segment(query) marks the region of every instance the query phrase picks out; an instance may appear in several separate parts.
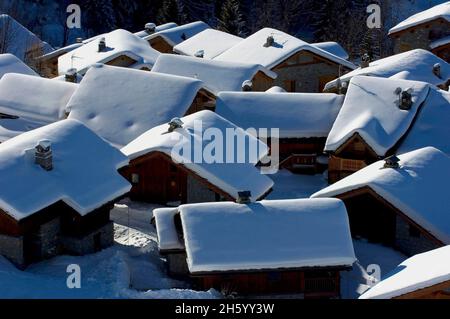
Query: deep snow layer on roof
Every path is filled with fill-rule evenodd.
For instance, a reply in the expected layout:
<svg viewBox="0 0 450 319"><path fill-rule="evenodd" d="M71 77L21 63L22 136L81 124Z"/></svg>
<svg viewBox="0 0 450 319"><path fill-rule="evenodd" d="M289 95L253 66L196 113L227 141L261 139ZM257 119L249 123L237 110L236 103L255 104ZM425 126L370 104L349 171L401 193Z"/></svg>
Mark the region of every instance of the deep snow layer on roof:
<svg viewBox="0 0 450 319"><path fill-rule="evenodd" d="M61 200L77 211L80 215L84 215L121 196L129 191L131 185L116 171L128 163L128 159L119 151L111 146L79 122L71 120L64 120L26 133L0 144L0 208L17 220L21 220ZM34 148L40 140L50 140L52 144L54 170L46 171L34 162Z"/></svg>
<svg viewBox="0 0 450 319"><path fill-rule="evenodd" d="M44 42L34 34L10 16L5 14L0 14L0 27L1 35L4 47L2 49L2 53L11 53L21 60L25 60L28 51L33 50L37 53L45 54L53 50L53 49L48 43Z"/></svg>
<svg viewBox="0 0 450 319"><path fill-rule="evenodd" d="M450 65L446 62L430 52L422 49L416 49L371 62L369 67L365 68L359 68L346 74L340 78L342 82L347 82L353 77L359 75L376 76L386 78L393 78L426 82L435 85L443 85L450 77ZM334 89L337 85L337 80L334 80L326 84L325 91ZM433 68L438 62L441 68L441 73L440 77L433 73Z"/></svg>
<svg viewBox="0 0 450 319"><path fill-rule="evenodd" d="M51 80L34 76L10 73L3 76L0 80L0 113L22 117L29 117L37 120L53 122L63 118L66 105L78 86L77 84Z"/></svg>
<svg viewBox="0 0 450 319"><path fill-rule="evenodd" d="M437 238L446 244L450 244L450 216L449 212L450 200L447 184L450 177L450 158L442 152L432 147L428 147L400 155L400 169L383 169L384 161L377 162L330 186L312 195L313 198L324 197L333 197L368 186L379 195Z"/></svg>
<svg viewBox="0 0 450 319"><path fill-rule="evenodd" d="M30 75L34 76L38 76L36 72L35 72L29 67L19 59L15 56L11 54L0 54L0 80L5 74L10 73L16 73Z"/></svg>
<svg viewBox="0 0 450 319"><path fill-rule="evenodd" d="M389 299L397 297L423 289L431 287L445 282L450 281L450 246L446 246L441 248L413 256L400 264L397 268L387 275L386 278L373 287L361 296L360 299Z"/></svg>
<svg viewBox="0 0 450 319"><path fill-rule="evenodd" d="M417 118L412 127L399 147L397 152L401 154L417 149L428 146L433 146L450 156L450 93L445 91L432 88L426 101L418 115Z"/></svg>
<svg viewBox="0 0 450 319"><path fill-rule="evenodd" d="M389 30L389 34L398 33L396 32L402 31L421 24L441 18L449 22L450 22L450 1L440 4L429 9L418 13L412 16L401 22Z"/></svg>
<svg viewBox="0 0 450 319"><path fill-rule="evenodd" d="M72 68L76 68L78 72L84 74L90 66L96 63L107 63L120 56L126 56L138 62L153 65L157 58L159 53L148 45L148 42L125 30L119 29L103 35L105 39L107 48L103 52L98 52L98 39L87 43L76 49L59 57L58 62L58 69L60 74L63 74Z"/></svg>
<svg viewBox="0 0 450 319"><path fill-rule="evenodd" d="M184 243L181 241L176 228L174 219L179 210L175 208L160 208L153 211L153 215L155 219L156 226L158 239L158 246L160 251L184 250Z"/></svg>
<svg viewBox="0 0 450 319"><path fill-rule="evenodd" d="M210 28L207 24L201 21L194 22L175 27L164 30L153 34L143 38L143 39L148 40L155 38L159 36L163 37L170 45L175 46L180 43L207 29Z"/></svg>
<svg viewBox="0 0 450 319"><path fill-rule="evenodd" d="M49 124L48 121L41 121L36 119L28 118L23 118L25 117L10 119L12 118L3 118L2 119L0 115L0 144L12 138L21 134L38 128Z"/></svg>
<svg viewBox="0 0 450 319"><path fill-rule="evenodd" d="M255 92L223 92L219 94L216 105L216 112L241 127L245 129L253 128L258 129L265 128L267 129L278 128L281 138L296 138L327 137L343 103L344 98L342 95L328 94L300 93L277 93Z"/></svg>
<svg viewBox="0 0 450 319"><path fill-rule="evenodd" d="M203 51L204 55L203 58L208 59L212 59L235 45L239 43L243 40L242 38L225 32L213 29L206 29L174 47L173 51L179 54L191 56L195 56L198 51Z"/></svg>
<svg viewBox="0 0 450 319"><path fill-rule="evenodd" d="M251 63L256 63L271 69L298 52L305 50L311 52L324 58L352 69L357 67L350 62L308 43L276 29L265 28L250 36L228 50L216 57L217 60L224 61ZM275 43L269 47L264 46L269 36L273 36Z"/></svg>
<svg viewBox="0 0 450 319"><path fill-rule="evenodd" d="M177 24L173 22L169 22L161 25L156 26L155 32L158 32L170 29L178 26ZM135 33L133 33L137 36L144 38L149 36L149 32L148 34L145 30L140 31Z"/></svg>
<svg viewBox="0 0 450 319"><path fill-rule="evenodd" d="M179 207L181 216L189 269L191 273L219 272L224 271L267 270L314 267L352 266L355 258L345 205L340 200L330 199L320 200L300 199L296 200L264 201L245 205L228 202L203 204L183 205Z"/></svg>
<svg viewBox="0 0 450 319"><path fill-rule="evenodd" d="M41 56L39 59L44 61L47 60L51 59L55 57L58 57L64 54L72 51L84 45L82 44L84 43L75 43L70 45L69 45L60 48Z"/></svg>
<svg viewBox="0 0 450 319"><path fill-rule="evenodd" d="M98 134L116 146L121 147L126 145L151 128L169 121L173 118L185 115L202 85L201 81L194 79L163 74L103 65L99 65L90 69L81 82L77 91L69 102L67 108L70 113L69 118L80 120Z"/></svg>
<svg viewBox="0 0 450 319"><path fill-rule="evenodd" d="M427 97L430 87L429 85L423 82L396 80L362 76L356 76L350 81L347 94L342 107L333 126L326 142L325 151L336 151L355 134L359 134L378 156L384 156L404 135L410 127L420 107ZM395 92L399 87L403 90L412 89L412 98L413 104L410 110L403 110L399 108L399 95Z"/></svg>
<svg viewBox="0 0 450 319"><path fill-rule="evenodd" d="M317 47L343 59L347 60L349 59L349 55L346 51L339 43L335 42L321 42L311 44Z"/></svg>
<svg viewBox="0 0 450 319"><path fill-rule="evenodd" d="M170 54L161 54L157 60L152 71L169 74L194 78L202 80L206 86L212 93L217 94L222 91L242 91L242 86L245 81L250 80L260 71L272 78L276 78L277 75L273 72L264 68L260 65L243 63L229 62L201 59L193 57L182 56Z"/></svg>
<svg viewBox="0 0 450 319"><path fill-rule="evenodd" d="M264 175L254 166L262 157L266 155L268 150L266 145L225 119L211 111L201 111L180 119L184 122L183 128L178 129L171 133L168 132L169 124L164 124L154 128L143 134L121 150L132 160L153 152L161 152L171 157L173 161L181 164L234 198L237 198L240 191L251 191L253 200L257 200L267 193L273 186L273 181ZM234 138L234 143L229 145L230 139L224 140L227 135L227 130L232 129L241 139ZM210 155L212 151L211 146L216 146L215 152L216 157L204 157ZM238 156L243 156L242 164L238 162ZM234 154L234 159L226 160ZM242 144L237 140L245 140ZM212 140L221 142L216 144ZM255 154L249 155L252 150ZM209 139L207 134L212 134Z"/></svg>
<svg viewBox="0 0 450 319"><path fill-rule="evenodd" d="M445 37L435 41L430 44L430 49L432 49L432 50L448 44L450 43L450 36L447 36Z"/></svg>

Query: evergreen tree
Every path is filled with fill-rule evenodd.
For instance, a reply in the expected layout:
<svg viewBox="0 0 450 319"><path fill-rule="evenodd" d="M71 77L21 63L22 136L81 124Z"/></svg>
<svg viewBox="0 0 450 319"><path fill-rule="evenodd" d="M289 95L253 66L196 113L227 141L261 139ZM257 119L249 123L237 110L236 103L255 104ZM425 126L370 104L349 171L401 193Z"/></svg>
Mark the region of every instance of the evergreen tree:
<svg viewBox="0 0 450 319"><path fill-rule="evenodd" d="M88 36L93 36L98 34L103 33L109 32L117 28L117 22L114 8L112 0L84 0L82 4L82 11L84 14L84 19L85 23L88 27Z"/></svg>
<svg viewBox="0 0 450 319"><path fill-rule="evenodd" d="M240 4L238 0L226 0L223 5L220 16L218 24L218 29L239 36L243 36L243 30L245 23L243 19L242 12L241 14Z"/></svg>
<svg viewBox="0 0 450 319"><path fill-rule="evenodd" d="M158 13L157 20L158 24L162 24L170 22L174 22L178 24L182 24L184 21L181 8L179 2L176 0L164 0L160 9Z"/></svg>

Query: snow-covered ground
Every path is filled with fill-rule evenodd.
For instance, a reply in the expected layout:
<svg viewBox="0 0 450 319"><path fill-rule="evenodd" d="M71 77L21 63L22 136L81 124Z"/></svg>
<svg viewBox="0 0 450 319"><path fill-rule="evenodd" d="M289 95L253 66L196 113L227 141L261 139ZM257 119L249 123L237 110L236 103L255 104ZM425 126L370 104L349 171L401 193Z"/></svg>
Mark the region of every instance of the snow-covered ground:
<svg viewBox="0 0 450 319"><path fill-rule="evenodd" d="M221 298L220 294L213 290L205 292L191 290L188 283L171 279L165 272L164 261L158 253L156 230L151 223L152 210L161 206L133 202L125 198L112 210L111 217L115 224L115 246L96 254L81 257L61 256L31 266L24 271L20 271L0 256L0 298L97 298L118 299L133 298L204 299ZM367 289L367 266L371 264L379 264L383 275L387 273L407 258L392 249L356 240L354 246L359 261L351 272L344 273L342 279L342 297L347 298L356 298ZM295 175L287 171L282 171L271 177L275 182L274 191L270 194L269 199L306 198L327 185L323 176ZM81 289L68 289L66 283L68 277L67 266L75 263L81 267Z"/></svg>

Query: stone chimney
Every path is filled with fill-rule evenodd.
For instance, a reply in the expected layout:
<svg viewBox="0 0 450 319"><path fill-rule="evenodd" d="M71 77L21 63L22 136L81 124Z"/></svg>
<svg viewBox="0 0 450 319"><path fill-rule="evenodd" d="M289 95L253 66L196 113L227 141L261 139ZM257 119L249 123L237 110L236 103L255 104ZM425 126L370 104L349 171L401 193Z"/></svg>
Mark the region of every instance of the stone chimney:
<svg viewBox="0 0 450 319"><path fill-rule="evenodd" d="M438 78L442 79L441 71L441 67L440 63L436 63L433 67L433 74L437 76Z"/></svg>
<svg viewBox="0 0 450 319"><path fill-rule="evenodd" d="M250 191L240 191L242 192L238 192L238 196L237 203L240 204L250 204L251 202L251 196L252 196Z"/></svg>
<svg viewBox="0 0 450 319"><path fill-rule="evenodd" d="M383 167L384 168L386 169L387 168L397 169L400 168L399 161L400 163L400 159L395 155L393 155L385 159L385 163Z"/></svg>
<svg viewBox="0 0 450 319"><path fill-rule="evenodd" d="M247 80L243 82L242 87L242 91L246 92L250 92L253 91L253 84L251 80Z"/></svg>
<svg viewBox="0 0 450 319"><path fill-rule="evenodd" d="M83 43L83 38L79 37L77 38L76 39L76 43Z"/></svg>
<svg viewBox="0 0 450 319"><path fill-rule="evenodd" d="M53 170L53 159L52 155L51 142L48 140L42 140L37 143L37 144L35 148L35 163L41 166L44 170L49 171Z"/></svg>
<svg viewBox="0 0 450 319"><path fill-rule="evenodd" d="M106 49L106 39L103 37L99 39L98 44L98 52L104 52Z"/></svg>
<svg viewBox="0 0 450 319"><path fill-rule="evenodd" d="M167 131L171 132L175 131L177 129L182 128L184 124L183 121L179 118L173 118L169 123L169 130Z"/></svg>
<svg viewBox="0 0 450 319"><path fill-rule="evenodd" d="M150 35L151 34L155 33L156 29L156 25L153 23L146 23L145 26L145 32Z"/></svg>
<svg viewBox="0 0 450 319"><path fill-rule="evenodd" d="M371 59L370 58L369 54L366 53L362 55L361 60L361 68L366 68L370 66Z"/></svg>
<svg viewBox="0 0 450 319"><path fill-rule="evenodd" d="M200 50L196 52L194 56L198 58L204 58L204 52L205 54L204 50Z"/></svg>
<svg viewBox="0 0 450 319"><path fill-rule="evenodd" d="M271 35L269 35L266 40L266 44L265 42L264 47L268 48L269 47L273 46L273 45L275 42L274 37Z"/></svg>
<svg viewBox="0 0 450 319"><path fill-rule="evenodd" d="M406 90L401 90L399 87L396 91L397 94L399 94L399 108L402 110L410 110L413 104L412 98L412 94L413 90L414 89L410 88Z"/></svg>
<svg viewBox="0 0 450 319"><path fill-rule="evenodd" d="M72 68L68 70L67 71L65 75L65 81L68 82L73 83L77 83L77 70L78 69Z"/></svg>

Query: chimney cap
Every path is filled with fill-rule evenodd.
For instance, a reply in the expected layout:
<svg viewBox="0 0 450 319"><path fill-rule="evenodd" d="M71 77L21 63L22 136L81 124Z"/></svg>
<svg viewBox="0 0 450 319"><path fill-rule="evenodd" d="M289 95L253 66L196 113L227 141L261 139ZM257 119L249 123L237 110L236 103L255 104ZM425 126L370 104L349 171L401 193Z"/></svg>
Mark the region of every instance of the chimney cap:
<svg viewBox="0 0 450 319"><path fill-rule="evenodd" d="M400 159L395 155L393 155L388 157L384 160L385 162L383 168L390 168L397 169L400 167L399 162L400 164Z"/></svg>
<svg viewBox="0 0 450 319"><path fill-rule="evenodd" d="M242 204L247 204L251 203L251 198L252 196L251 191L240 191L239 193L238 191L238 196L237 203Z"/></svg>
<svg viewBox="0 0 450 319"><path fill-rule="evenodd" d="M275 42L274 36L272 34L268 36L266 40L266 44L265 42L264 47L266 47L267 48L272 46Z"/></svg>
<svg viewBox="0 0 450 319"><path fill-rule="evenodd" d="M176 117L177 118L173 118L169 123L169 132L172 132L179 128L182 128L184 124L184 123L180 118Z"/></svg>
<svg viewBox="0 0 450 319"><path fill-rule="evenodd" d="M251 80L247 80L242 83L242 90L245 91L252 91L253 89L253 82Z"/></svg>
<svg viewBox="0 0 450 319"><path fill-rule="evenodd" d="M38 141L37 145L35 146L40 147L43 149L47 149L51 148L51 144L52 144L50 140L46 139L45 139Z"/></svg>
<svg viewBox="0 0 450 319"><path fill-rule="evenodd" d="M198 58L204 58L205 51L204 50L200 50L196 52L194 56Z"/></svg>

